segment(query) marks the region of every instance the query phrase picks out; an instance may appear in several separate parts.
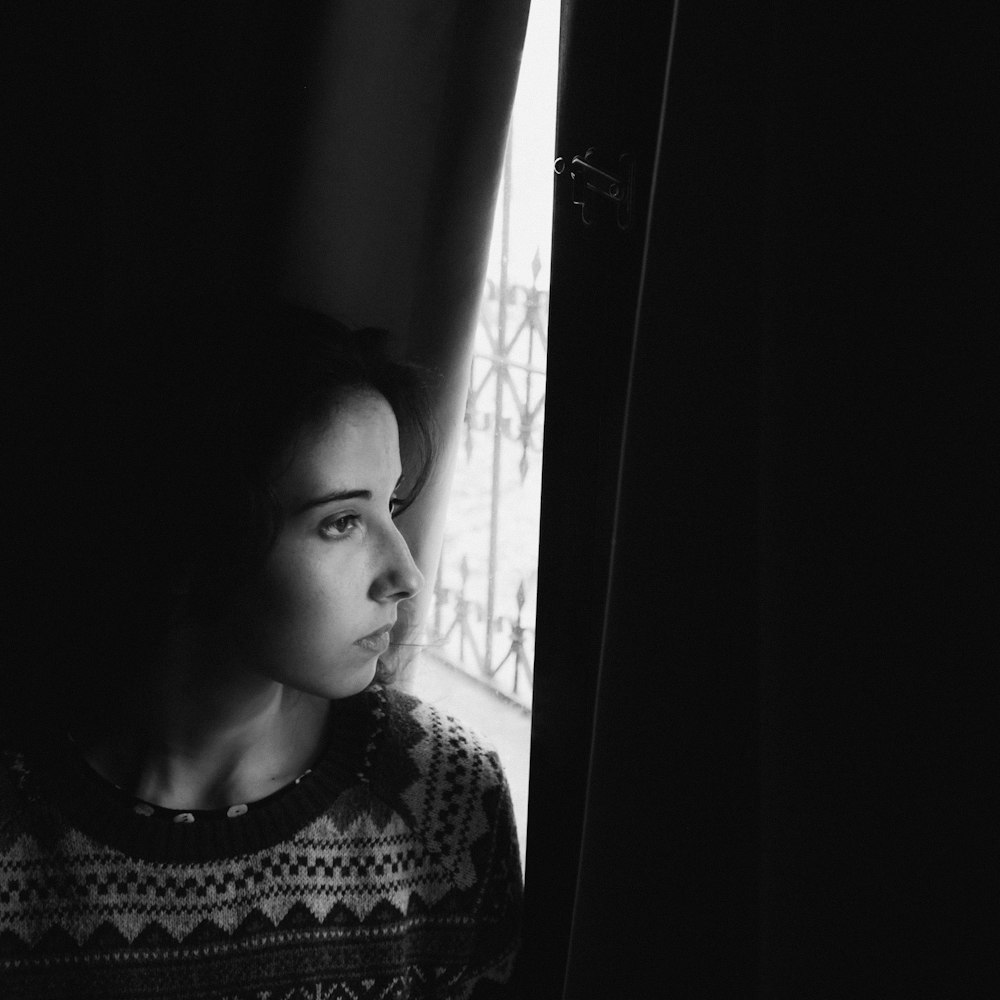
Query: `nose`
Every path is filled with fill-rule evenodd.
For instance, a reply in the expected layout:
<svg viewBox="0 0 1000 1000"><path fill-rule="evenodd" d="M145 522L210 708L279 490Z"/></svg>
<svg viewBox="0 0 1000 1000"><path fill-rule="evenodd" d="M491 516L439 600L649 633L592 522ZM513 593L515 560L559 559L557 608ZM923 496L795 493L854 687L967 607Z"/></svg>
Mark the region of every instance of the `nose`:
<svg viewBox="0 0 1000 1000"><path fill-rule="evenodd" d="M393 522L387 526L380 567L371 586L370 597L381 603L395 603L414 596L423 588L424 577L414 561L407 542Z"/></svg>

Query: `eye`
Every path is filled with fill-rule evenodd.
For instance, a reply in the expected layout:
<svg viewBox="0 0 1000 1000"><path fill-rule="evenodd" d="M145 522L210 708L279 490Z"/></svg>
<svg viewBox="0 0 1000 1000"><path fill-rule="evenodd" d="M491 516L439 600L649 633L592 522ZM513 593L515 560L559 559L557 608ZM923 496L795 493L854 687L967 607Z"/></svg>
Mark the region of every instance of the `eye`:
<svg viewBox="0 0 1000 1000"><path fill-rule="evenodd" d="M360 520L359 516L355 514L344 514L324 520L319 527L319 532L322 537L332 539L337 539L346 537L353 533L359 526Z"/></svg>
<svg viewBox="0 0 1000 1000"><path fill-rule="evenodd" d="M399 497L393 496L389 502L389 508L390 516L394 518L405 509L406 505L405 501Z"/></svg>

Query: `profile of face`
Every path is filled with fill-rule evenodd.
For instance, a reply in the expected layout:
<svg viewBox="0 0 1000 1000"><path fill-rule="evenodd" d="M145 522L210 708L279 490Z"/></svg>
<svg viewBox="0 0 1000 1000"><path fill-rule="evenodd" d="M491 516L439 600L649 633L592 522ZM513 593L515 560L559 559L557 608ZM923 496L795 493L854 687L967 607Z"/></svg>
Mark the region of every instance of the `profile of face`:
<svg viewBox="0 0 1000 1000"><path fill-rule="evenodd" d="M379 656L386 651L399 602L416 594L424 581L393 519L401 471L397 420L387 400L373 390L358 390L335 402L323 419L302 429L275 486L285 516L261 576L240 616L245 657L259 675L303 692L329 699L345 698L361 691L373 681Z"/></svg>

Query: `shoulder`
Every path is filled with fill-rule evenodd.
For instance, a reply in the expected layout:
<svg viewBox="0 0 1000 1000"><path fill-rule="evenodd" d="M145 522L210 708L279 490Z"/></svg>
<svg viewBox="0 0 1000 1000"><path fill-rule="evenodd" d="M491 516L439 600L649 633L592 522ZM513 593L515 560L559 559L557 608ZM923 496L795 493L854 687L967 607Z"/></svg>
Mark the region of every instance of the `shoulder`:
<svg viewBox="0 0 1000 1000"><path fill-rule="evenodd" d="M438 782L443 778L453 794L484 794L491 790L505 787L505 780L496 749L480 735L457 719L434 706L398 689L385 689L383 701L384 731L378 763L399 769L395 774L412 782Z"/></svg>
<svg viewBox="0 0 1000 1000"><path fill-rule="evenodd" d="M430 868L421 889L446 901L454 917L463 898L472 935L465 986L470 991L496 987L498 996L508 994L502 984L509 982L519 946L522 886L519 845L508 786L496 750L478 734L448 714L403 692L391 689L385 693L385 750L406 763L407 777L398 792L398 812L408 815Z"/></svg>
<svg viewBox="0 0 1000 1000"><path fill-rule="evenodd" d="M457 719L403 691L391 687L383 692L383 734L371 768L372 792L393 804L408 820L432 854L455 857L465 852L506 853L508 843L516 839L507 784L497 753L487 741Z"/></svg>
<svg viewBox="0 0 1000 1000"><path fill-rule="evenodd" d="M429 756L437 763L443 758L456 762L497 761L496 750L490 742L458 719L433 705L399 689L386 688L383 702L387 725L387 735L390 740L401 741L410 747L420 747L415 757L426 765Z"/></svg>

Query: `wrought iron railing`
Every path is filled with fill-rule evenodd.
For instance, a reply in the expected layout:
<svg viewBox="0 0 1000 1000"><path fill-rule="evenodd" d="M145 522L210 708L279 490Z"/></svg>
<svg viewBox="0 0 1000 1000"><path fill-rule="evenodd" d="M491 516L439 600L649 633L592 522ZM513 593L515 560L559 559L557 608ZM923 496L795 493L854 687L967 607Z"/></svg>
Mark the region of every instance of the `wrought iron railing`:
<svg viewBox="0 0 1000 1000"><path fill-rule="evenodd" d="M541 259L536 251L530 287L507 283L506 253L502 256L500 281L487 281L481 303L464 425L464 465L455 478L465 482L466 508L451 517L436 583L430 653L488 684L502 695L530 709L533 679L534 593L544 401L548 294L537 287Z"/></svg>

